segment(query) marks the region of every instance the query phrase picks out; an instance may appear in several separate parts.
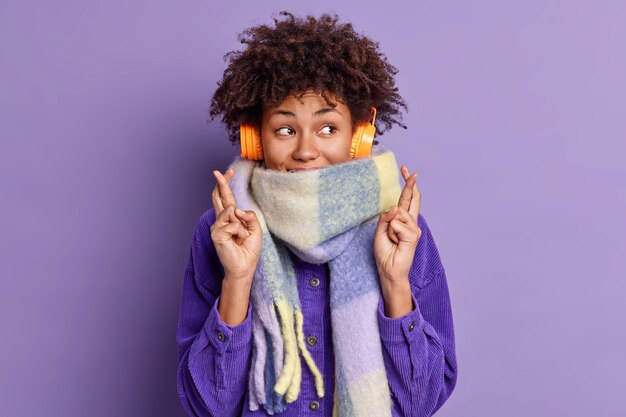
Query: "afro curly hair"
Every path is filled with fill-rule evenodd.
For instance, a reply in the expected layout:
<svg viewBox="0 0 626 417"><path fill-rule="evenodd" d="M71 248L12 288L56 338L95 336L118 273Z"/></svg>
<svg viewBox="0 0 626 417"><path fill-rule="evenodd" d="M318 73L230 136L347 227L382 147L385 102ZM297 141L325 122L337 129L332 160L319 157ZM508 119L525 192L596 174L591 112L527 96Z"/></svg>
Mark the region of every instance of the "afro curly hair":
<svg viewBox="0 0 626 417"><path fill-rule="evenodd" d="M407 129L401 121L400 108L409 109L395 86L394 76L398 71L378 49L379 43L355 32L351 23L338 23L338 15L323 14L318 18L309 15L305 18L298 18L285 10L279 13L285 20L274 19L275 27L261 25L248 28L238 35L238 40L248 46L242 51L230 51L223 56L228 65L211 100L210 111L210 120L221 114L221 120L229 132L229 139L234 145L239 139L239 124L249 123L260 127L263 109L279 105L287 96L292 95L299 99L306 90L312 89L322 96L330 107L336 106L325 93L334 93L336 99L346 104L351 111L353 130L356 130L356 122L369 120L371 106L376 107L376 132L381 135L395 124Z"/></svg>

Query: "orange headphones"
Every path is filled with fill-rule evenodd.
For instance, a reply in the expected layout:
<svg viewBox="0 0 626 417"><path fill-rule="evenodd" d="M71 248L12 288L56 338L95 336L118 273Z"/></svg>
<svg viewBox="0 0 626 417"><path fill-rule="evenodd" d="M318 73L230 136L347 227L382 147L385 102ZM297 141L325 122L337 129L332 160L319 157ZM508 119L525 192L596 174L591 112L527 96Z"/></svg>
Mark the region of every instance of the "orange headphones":
<svg viewBox="0 0 626 417"><path fill-rule="evenodd" d="M376 130L374 123L376 114L376 109L371 106L371 116L369 122L359 123L352 139L350 151L350 159L360 158L369 156L371 151L373 140ZM263 160L263 153L260 135L254 126L249 124L240 124L241 157L253 160Z"/></svg>

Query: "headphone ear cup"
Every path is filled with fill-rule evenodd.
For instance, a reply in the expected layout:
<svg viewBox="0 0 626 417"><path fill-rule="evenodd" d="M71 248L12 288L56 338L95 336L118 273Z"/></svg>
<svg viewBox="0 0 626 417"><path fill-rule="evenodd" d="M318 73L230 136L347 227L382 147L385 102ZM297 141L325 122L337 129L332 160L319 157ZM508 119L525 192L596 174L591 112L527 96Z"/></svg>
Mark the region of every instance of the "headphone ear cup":
<svg viewBox="0 0 626 417"><path fill-rule="evenodd" d="M240 156L243 158L247 158L247 132L246 134L247 126L245 125L241 125L239 126L240 138L240 142L241 152Z"/></svg>
<svg viewBox="0 0 626 417"><path fill-rule="evenodd" d="M354 134L353 135L350 148L350 159L355 159L356 156L359 152L361 143L361 139L363 135L363 132L364 124L360 123L362 124L358 124Z"/></svg>
<svg viewBox="0 0 626 417"><path fill-rule="evenodd" d="M353 136L350 151L350 157L351 159L367 157L370 156L374 137L376 132L376 128L374 124L376 113L376 109L372 106L371 111L372 117L370 122L367 122L358 124L357 128Z"/></svg>
<svg viewBox="0 0 626 417"><path fill-rule="evenodd" d="M368 123L360 123L358 126L353 136L350 151L350 158L355 159L367 157L371 154L371 150L375 133L375 127Z"/></svg>
<svg viewBox="0 0 626 417"><path fill-rule="evenodd" d="M372 124L368 124L363 127L363 132L362 134L359 148L357 149L356 158L366 157L370 156L374 138L376 130L375 126L371 125Z"/></svg>
<svg viewBox="0 0 626 417"><path fill-rule="evenodd" d="M263 152L261 138L259 134L256 129L252 129L252 139L250 140L251 150L252 151L254 156L254 160L262 160L263 158Z"/></svg>
<svg viewBox="0 0 626 417"><path fill-rule="evenodd" d="M246 158L252 160L262 160L263 156L262 145L259 134L254 126L247 124L240 124L240 134L241 156L242 158Z"/></svg>

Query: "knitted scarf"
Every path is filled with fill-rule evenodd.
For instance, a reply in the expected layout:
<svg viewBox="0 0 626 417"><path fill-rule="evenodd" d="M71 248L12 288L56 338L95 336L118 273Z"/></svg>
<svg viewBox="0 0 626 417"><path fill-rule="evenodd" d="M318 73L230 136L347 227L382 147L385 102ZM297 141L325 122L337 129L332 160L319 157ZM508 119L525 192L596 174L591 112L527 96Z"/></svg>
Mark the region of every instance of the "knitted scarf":
<svg viewBox="0 0 626 417"><path fill-rule="evenodd" d="M298 397L302 378L301 356L314 377L317 395L321 398L325 393L322 373L308 351L303 332L303 316L298 294L296 277L289 251L308 263L321 264L329 262L330 303L335 365L334 415L343 417L372 416L391 416L391 398L383 360L377 317L380 287L373 251L373 240L379 214L397 204L400 188L397 164L393 153L375 145L370 156L314 170L289 173L264 168L257 162L237 157L230 166L235 171L230 183L238 208L256 211L263 231L261 256L254 275L251 291L253 346L248 390L250 410L255 411L262 407L270 414L279 413Z"/></svg>

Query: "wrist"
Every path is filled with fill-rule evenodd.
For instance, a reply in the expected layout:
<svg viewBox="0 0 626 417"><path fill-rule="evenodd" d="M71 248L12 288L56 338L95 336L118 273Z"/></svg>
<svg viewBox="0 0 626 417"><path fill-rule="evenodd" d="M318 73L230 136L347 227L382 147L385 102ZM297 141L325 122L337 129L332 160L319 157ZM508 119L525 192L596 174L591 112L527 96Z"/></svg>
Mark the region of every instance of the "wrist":
<svg viewBox="0 0 626 417"><path fill-rule="evenodd" d="M252 279L233 279L226 276L222 282L220 301L218 307L218 311L221 319L226 325L235 326L241 324L245 319L247 315L249 303Z"/></svg>
<svg viewBox="0 0 626 417"><path fill-rule="evenodd" d="M237 283L237 285L245 286L246 284L250 286L254 276L254 270L249 273L238 274L225 271L223 282L228 282Z"/></svg>
<svg viewBox="0 0 626 417"><path fill-rule="evenodd" d="M384 275L379 272L381 288L382 294L395 295L401 294L405 292L410 291L410 285L409 281L408 274L402 277L398 278L388 278Z"/></svg>
<svg viewBox="0 0 626 417"><path fill-rule="evenodd" d="M222 281L221 296L222 299L235 300L239 301L248 299L250 295L252 283L252 279L246 279L230 278L229 276L225 276L224 280Z"/></svg>
<svg viewBox="0 0 626 417"><path fill-rule="evenodd" d="M400 281L381 282L381 290L384 302L386 316L392 318L401 317L414 310L410 284L408 279Z"/></svg>

